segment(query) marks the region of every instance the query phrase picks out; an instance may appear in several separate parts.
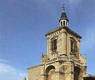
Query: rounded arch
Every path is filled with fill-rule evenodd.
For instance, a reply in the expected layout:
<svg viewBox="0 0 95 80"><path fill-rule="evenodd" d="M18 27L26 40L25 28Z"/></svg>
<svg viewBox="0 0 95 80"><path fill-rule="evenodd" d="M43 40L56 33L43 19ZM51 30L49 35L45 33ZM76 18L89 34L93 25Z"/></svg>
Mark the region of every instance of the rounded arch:
<svg viewBox="0 0 95 80"><path fill-rule="evenodd" d="M70 37L70 41L71 49L71 53L75 54L73 53L77 52L77 41L72 37Z"/></svg>
<svg viewBox="0 0 95 80"><path fill-rule="evenodd" d="M46 80L53 80L55 76L55 67L52 65L51 65L47 67L46 70Z"/></svg>
<svg viewBox="0 0 95 80"><path fill-rule="evenodd" d="M51 69L55 69L56 68L52 65L51 65L47 67L46 70L46 75Z"/></svg>

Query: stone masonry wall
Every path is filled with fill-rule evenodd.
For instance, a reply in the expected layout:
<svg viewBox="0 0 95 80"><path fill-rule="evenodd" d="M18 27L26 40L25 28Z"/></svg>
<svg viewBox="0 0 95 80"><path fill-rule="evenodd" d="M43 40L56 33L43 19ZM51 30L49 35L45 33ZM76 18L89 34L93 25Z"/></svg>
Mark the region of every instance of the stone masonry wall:
<svg viewBox="0 0 95 80"><path fill-rule="evenodd" d="M39 66L38 66L28 69L28 80L40 80L41 67Z"/></svg>

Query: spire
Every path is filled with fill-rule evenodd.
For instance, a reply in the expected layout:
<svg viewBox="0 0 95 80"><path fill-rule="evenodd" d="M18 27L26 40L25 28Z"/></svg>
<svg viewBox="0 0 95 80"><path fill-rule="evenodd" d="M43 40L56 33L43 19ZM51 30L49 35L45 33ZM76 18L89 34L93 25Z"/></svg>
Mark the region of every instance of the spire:
<svg viewBox="0 0 95 80"><path fill-rule="evenodd" d="M26 80L26 77L24 77L24 80Z"/></svg>
<svg viewBox="0 0 95 80"><path fill-rule="evenodd" d="M44 57L43 51L42 53L42 57Z"/></svg>
<svg viewBox="0 0 95 80"><path fill-rule="evenodd" d="M59 22L61 20L65 20L69 21L67 17L66 13L63 9Z"/></svg>
<svg viewBox="0 0 95 80"><path fill-rule="evenodd" d="M59 20L60 24L60 26L66 26L64 27L68 26L68 23L69 21L66 14L64 7L63 6L63 10L61 16Z"/></svg>

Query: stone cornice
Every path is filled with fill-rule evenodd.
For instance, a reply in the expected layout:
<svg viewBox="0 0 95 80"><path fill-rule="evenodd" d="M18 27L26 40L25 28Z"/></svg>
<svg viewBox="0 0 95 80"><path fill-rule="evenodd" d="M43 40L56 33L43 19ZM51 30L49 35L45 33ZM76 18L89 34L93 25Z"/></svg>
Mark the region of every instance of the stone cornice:
<svg viewBox="0 0 95 80"><path fill-rule="evenodd" d="M53 33L61 30L62 29L64 29L69 33L81 39L82 37L78 34L70 29L71 28L65 27L61 26L63 27L59 27L47 33L45 36L47 36Z"/></svg>
<svg viewBox="0 0 95 80"><path fill-rule="evenodd" d="M43 66L45 64L40 64L38 65L27 68L28 70L31 69L36 68L40 66Z"/></svg>
<svg viewBox="0 0 95 80"><path fill-rule="evenodd" d="M54 73L65 74L74 74L74 72L70 71L72 72L65 72L57 71Z"/></svg>
<svg viewBox="0 0 95 80"><path fill-rule="evenodd" d="M56 62L74 62L75 65L79 65L83 66L83 62L82 64L79 60L71 59L67 57L58 57L51 60L48 60L46 63L46 65L52 64Z"/></svg>

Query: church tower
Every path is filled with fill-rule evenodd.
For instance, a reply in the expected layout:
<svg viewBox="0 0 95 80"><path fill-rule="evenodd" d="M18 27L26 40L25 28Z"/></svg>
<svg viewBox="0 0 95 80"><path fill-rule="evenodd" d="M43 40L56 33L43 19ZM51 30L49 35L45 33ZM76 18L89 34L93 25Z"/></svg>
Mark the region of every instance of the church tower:
<svg viewBox="0 0 95 80"><path fill-rule="evenodd" d="M80 40L82 37L75 32L70 29L68 25L69 20L68 19L65 11L63 9L61 16L59 20L60 26L57 28L51 31L46 34L47 40L47 56L44 56L41 58L45 60L42 60L42 65L43 63L46 71L42 73L45 75L45 76L46 80L64 80L62 79L67 80L82 80L82 75L85 74L86 74L86 62L85 58L82 58L80 54ZM41 79L44 80L45 80L45 79ZM44 61L46 62L43 62Z"/></svg>
<svg viewBox="0 0 95 80"><path fill-rule="evenodd" d="M60 56L62 56L70 58L79 60L80 56L81 58L80 53L80 40L82 37L75 32L71 30L68 26L68 23L69 21L66 14L64 10L63 9L61 16L59 20L60 26L57 28L51 31L46 34L47 40L47 56L48 60L51 60Z"/></svg>
<svg viewBox="0 0 95 80"><path fill-rule="evenodd" d="M86 58L83 58L80 53L80 40L82 37L78 34L69 28L68 23L69 23L69 19L68 19L65 11L63 10L60 18L59 21L60 26L57 28L49 32L45 35L47 39L47 54L45 55L42 54L41 64L40 65L28 68L28 80L83 80L83 76L86 75Z"/></svg>

